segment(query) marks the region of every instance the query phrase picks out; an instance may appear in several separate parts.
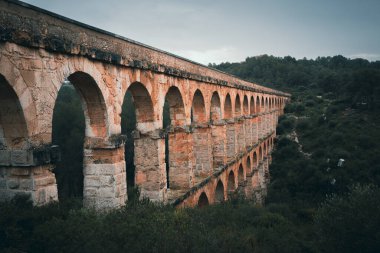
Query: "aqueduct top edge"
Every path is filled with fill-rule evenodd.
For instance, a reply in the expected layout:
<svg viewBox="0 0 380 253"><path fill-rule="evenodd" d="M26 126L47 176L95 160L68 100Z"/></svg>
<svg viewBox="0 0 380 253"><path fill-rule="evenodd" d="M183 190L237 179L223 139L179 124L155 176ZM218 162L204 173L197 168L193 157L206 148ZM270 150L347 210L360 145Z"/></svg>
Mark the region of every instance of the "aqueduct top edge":
<svg viewBox="0 0 380 253"><path fill-rule="evenodd" d="M112 64L147 70L165 74L219 85L232 87L264 93L290 97L290 94L282 92L240 79L234 76L190 60L141 43L86 24L62 16L17 0L2 0L0 3L0 42L9 42L27 47L40 48L57 53L83 56L92 59Z"/></svg>

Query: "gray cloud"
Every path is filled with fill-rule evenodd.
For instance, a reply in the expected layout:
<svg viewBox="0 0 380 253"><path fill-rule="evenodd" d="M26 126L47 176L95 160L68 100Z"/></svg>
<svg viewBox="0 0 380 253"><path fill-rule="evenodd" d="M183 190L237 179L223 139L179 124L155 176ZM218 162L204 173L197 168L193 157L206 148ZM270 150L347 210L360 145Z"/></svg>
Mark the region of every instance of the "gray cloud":
<svg viewBox="0 0 380 253"><path fill-rule="evenodd" d="M293 0L264 1L254 0L249 1L242 0L230 1L226 0L214 1L201 0L185 1L164 0L156 1L125 1L111 0L105 1L95 0L91 1L57 0L27 0L26 2L77 20L127 37L141 42L185 57L206 64L210 62L235 61L242 61L248 56L271 54L278 56L292 55L297 58L307 57L312 58L319 56L342 54L349 57L361 56L370 60L379 59L373 55L380 55L380 33L378 32L380 1L374 0L361 1L347 0L323 0L315 1Z"/></svg>

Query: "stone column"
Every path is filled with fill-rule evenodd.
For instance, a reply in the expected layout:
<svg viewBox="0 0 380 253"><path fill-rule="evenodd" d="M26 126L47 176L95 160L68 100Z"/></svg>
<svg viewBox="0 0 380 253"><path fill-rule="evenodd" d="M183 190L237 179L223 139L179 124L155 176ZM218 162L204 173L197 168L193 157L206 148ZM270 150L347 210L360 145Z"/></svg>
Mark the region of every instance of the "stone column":
<svg viewBox="0 0 380 253"><path fill-rule="evenodd" d="M246 117L244 121L245 137L245 148L246 148L253 145L252 130L253 130L252 127L253 123L252 125L253 120L252 117L248 116L250 117Z"/></svg>
<svg viewBox="0 0 380 253"><path fill-rule="evenodd" d="M206 178L211 175L213 171L212 168L213 165L212 160L212 148L211 129L206 125L197 125L193 130L192 136L193 138L193 144L194 162L193 166L194 176L194 184L197 184L201 182Z"/></svg>
<svg viewBox="0 0 380 253"><path fill-rule="evenodd" d="M234 120L228 120L227 123L228 123L226 126L226 137L227 143L226 148L227 158L227 162L234 160L236 152L236 140L235 127Z"/></svg>
<svg viewBox="0 0 380 253"><path fill-rule="evenodd" d="M160 136L159 129L147 135L141 135L136 132L135 131L134 150L135 178L135 185L139 187L140 191L140 198L148 198L152 201L158 201L163 202L165 199L167 180L166 179L165 152L165 140Z"/></svg>
<svg viewBox="0 0 380 253"><path fill-rule="evenodd" d="M52 171L54 167L52 163L56 159L58 154L48 146L33 148L26 150L0 150L0 201L10 200L17 195L29 196L34 205L43 205L54 201L58 201L58 197L57 186L55 176Z"/></svg>
<svg viewBox="0 0 380 253"><path fill-rule="evenodd" d="M245 137L244 122L244 118L237 118L239 119L235 120L236 136L236 150L235 154L237 154L245 151Z"/></svg>
<svg viewBox="0 0 380 253"><path fill-rule="evenodd" d="M192 136L188 129L177 128L170 131L169 136L169 186L168 190L167 199L170 202L181 196L189 190L194 184L193 180L194 178L193 168L194 160L193 162L194 157L193 153Z"/></svg>
<svg viewBox="0 0 380 253"><path fill-rule="evenodd" d="M258 139L261 139L263 136L263 115L259 115L257 118L258 128Z"/></svg>
<svg viewBox="0 0 380 253"><path fill-rule="evenodd" d="M252 122L252 144L254 144L258 143L258 131L259 133L258 124L258 118L256 115L252 120L253 124Z"/></svg>
<svg viewBox="0 0 380 253"><path fill-rule="evenodd" d="M213 167L214 171L218 169L218 167L225 165L226 163L227 165L226 143L227 145L226 136L226 126L225 122L219 121L221 122L214 122L212 126L211 124L212 147Z"/></svg>
<svg viewBox="0 0 380 253"><path fill-rule="evenodd" d="M126 169L124 157L124 147L122 142L117 143L120 140L119 137L115 137L116 142L112 140L103 140L99 138L94 138L86 137L85 141L83 174L84 176L84 189L83 198L84 206L97 209L110 209L119 207L124 205L127 199L126 188Z"/></svg>

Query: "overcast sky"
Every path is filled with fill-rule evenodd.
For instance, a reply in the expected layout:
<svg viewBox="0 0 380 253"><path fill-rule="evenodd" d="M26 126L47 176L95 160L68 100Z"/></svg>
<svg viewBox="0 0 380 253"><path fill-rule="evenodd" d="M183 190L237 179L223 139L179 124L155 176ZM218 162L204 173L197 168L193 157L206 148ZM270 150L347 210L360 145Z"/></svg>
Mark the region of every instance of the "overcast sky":
<svg viewBox="0 0 380 253"><path fill-rule="evenodd" d="M314 58L318 56L330 56L341 54L350 58L362 57L371 60L380 60L380 0L244 0L133 0L24 0L26 2L62 15L152 46L190 59L205 64L212 63L244 61L246 57L266 54L278 56L284 56L288 55L298 58Z"/></svg>

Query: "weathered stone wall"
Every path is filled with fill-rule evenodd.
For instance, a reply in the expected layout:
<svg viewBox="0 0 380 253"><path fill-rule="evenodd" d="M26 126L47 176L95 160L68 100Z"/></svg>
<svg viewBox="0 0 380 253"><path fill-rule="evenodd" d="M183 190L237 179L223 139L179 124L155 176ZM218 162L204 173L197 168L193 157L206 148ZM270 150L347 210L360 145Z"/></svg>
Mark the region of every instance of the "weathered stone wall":
<svg viewBox="0 0 380 253"><path fill-rule="evenodd" d="M229 173L233 172L235 190L239 183L238 169L242 160L256 152L262 152L258 156L260 161L269 156L269 143L265 142L274 137L278 116L282 114L288 94L262 87L164 52L140 44L19 3L6 0L0 3L0 187L1 199L6 199L20 192L28 193L37 205L57 200L56 184L52 170L56 154L51 146L53 110L58 93L63 83L69 80L80 94L85 117L84 205L102 209L123 205L126 199L126 173L120 115L125 93L130 90L136 108L137 124L135 132L135 183L140 187L142 195L156 201L171 202L194 205L204 189L203 201L207 197L210 203L214 202L216 187L220 181L218 193L220 201L222 183L226 199ZM254 189L265 184L265 172L268 179L268 169L263 164L258 177L252 176L243 163L245 182L239 187L250 187L248 181L255 181ZM171 126L163 130L163 109L165 100L169 103ZM165 134L169 139L169 171L167 176L165 160ZM22 166L22 174L14 173Z"/></svg>

